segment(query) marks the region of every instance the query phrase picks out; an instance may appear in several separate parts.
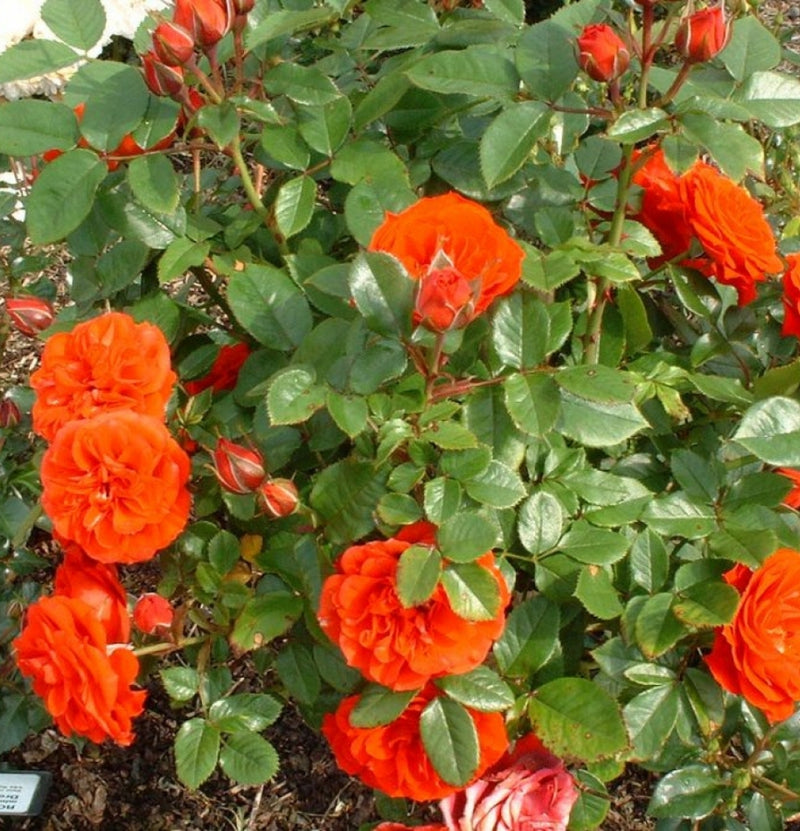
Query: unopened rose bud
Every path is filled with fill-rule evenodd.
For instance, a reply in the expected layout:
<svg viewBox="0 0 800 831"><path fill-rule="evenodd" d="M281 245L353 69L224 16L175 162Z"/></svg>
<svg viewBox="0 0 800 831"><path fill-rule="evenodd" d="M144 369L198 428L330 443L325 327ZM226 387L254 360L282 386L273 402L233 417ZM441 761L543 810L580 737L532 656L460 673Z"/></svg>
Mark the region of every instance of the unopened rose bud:
<svg viewBox="0 0 800 831"><path fill-rule="evenodd" d="M166 598L156 593L147 593L140 596L135 605L133 613L133 622L138 629L145 634L153 634L160 629L168 630L172 624L174 616L174 612L170 603Z"/></svg>
<svg viewBox="0 0 800 831"><path fill-rule="evenodd" d="M0 428L12 428L19 424L21 417L21 413L16 403L11 398L3 398L0 402Z"/></svg>
<svg viewBox="0 0 800 831"><path fill-rule="evenodd" d="M275 518L280 518L289 516L296 510L299 504L299 496L297 488L291 480L283 478L268 479L257 490L257 502L261 513L270 515Z"/></svg>
<svg viewBox="0 0 800 831"><path fill-rule="evenodd" d="M192 34L184 28L172 22L164 21L157 26L152 37L154 53L163 64L174 67L184 66L191 61L194 55L195 43Z"/></svg>
<svg viewBox="0 0 800 831"><path fill-rule="evenodd" d="M182 68L169 66L160 61L155 52L149 52L142 55L142 63L146 82L149 89L155 94L160 96L171 97L178 95L184 87L184 77Z"/></svg>
<svg viewBox="0 0 800 831"><path fill-rule="evenodd" d="M726 20L724 6L721 4L715 7L704 9L684 17L677 31L675 39L675 45L679 53L690 63L699 63L707 61L716 56L727 45L730 35L730 25Z"/></svg>
<svg viewBox="0 0 800 831"><path fill-rule="evenodd" d="M415 307L415 321L420 323L436 331L445 331L452 327L456 328L465 326L473 317L475 295L472 287L467 279L452 267L433 269L419 281Z"/></svg>
<svg viewBox="0 0 800 831"><path fill-rule="evenodd" d="M235 14L232 0L176 0L173 18L174 22L191 33L199 46L204 49L211 47L218 43L232 27Z"/></svg>
<svg viewBox="0 0 800 831"><path fill-rule="evenodd" d="M613 28L605 24L593 24L585 27L577 40L579 65L590 77L597 81L606 82L612 81L622 75L628 67L630 60L630 54L626 45Z"/></svg>
<svg viewBox="0 0 800 831"><path fill-rule="evenodd" d="M266 475L263 458L259 452L235 443L224 438L220 438L213 454L213 459L216 475L222 487L230 492L238 494L245 494L255 492L263 482Z"/></svg>
<svg viewBox="0 0 800 831"><path fill-rule="evenodd" d="M10 297L5 300L6 311L11 321L17 330L24 335L31 337L35 337L50 326L54 319L54 311L52 305L47 301L34 296L26 296L24 297Z"/></svg>

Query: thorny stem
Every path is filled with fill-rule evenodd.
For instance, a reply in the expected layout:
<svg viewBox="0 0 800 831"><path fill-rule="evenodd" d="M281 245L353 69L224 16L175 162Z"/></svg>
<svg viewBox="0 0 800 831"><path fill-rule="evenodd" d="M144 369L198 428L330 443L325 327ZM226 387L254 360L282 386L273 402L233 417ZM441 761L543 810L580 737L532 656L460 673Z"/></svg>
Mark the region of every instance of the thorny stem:
<svg viewBox="0 0 800 831"><path fill-rule="evenodd" d="M655 102L655 106L660 107L671 101L680 88L684 83L688 77L694 65L693 63L686 61L681 67L671 86L663 96Z"/></svg>
<svg viewBox="0 0 800 831"><path fill-rule="evenodd" d="M645 3L643 8L642 31L642 43L641 74L639 84L639 91L638 106L643 109L647 106L647 95L648 77L650 68L654 54L651 44L652 29L654 21L654 8L652 3Z"/></svg>
<svg viewBox="0 0 800 831"><path fill-rule="evenodd" d="M190 268L190 271L200 284L209 297L225 315L234 329L240 331L241 329L226 298L222 295L213 279L210 277L210 273L214 273L214 266L209 259L204 265Z"/></svg>

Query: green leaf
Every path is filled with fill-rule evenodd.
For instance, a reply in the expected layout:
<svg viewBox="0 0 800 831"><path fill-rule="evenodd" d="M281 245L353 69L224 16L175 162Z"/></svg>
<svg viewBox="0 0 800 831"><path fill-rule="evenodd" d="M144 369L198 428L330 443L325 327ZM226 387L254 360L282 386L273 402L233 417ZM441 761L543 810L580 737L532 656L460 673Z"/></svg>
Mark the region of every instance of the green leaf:
<svg viewBox="0 0 800 831"><path fill-rule="evenodd" d="M663 586L667 578L669 569L669 556L661 537L652 530L648 529L638 534L631 547L629 559L632 577L635 583L651 594Z"/></svg>
<svg viewBox="0 0 800 831"><path fill-rule="evenodd" d="M620 533L607 529L594 527L585 520L578 520L572 524L569 531L558 544L558 548L572 558L582 563L599 566L612 564L623 558L628 551L629 541Z"/></svg>
<svg viewBox="0 0 800 831"><path fill-rule="evenodd" d="M488 188L491 188L509 179L528 159L538 139L546 134L549 126L551 110L541 102L529 101L518 103L512 103L498 115L485 131L480 143L481 171Z"/></svg>
<svg viewBox="0 0 800 831"><path fill-rule="evenodd" d="M674 685L668 684L649 689L637 695L627 703L623 711L623 715L633 746L633 759L646 760L657 758L674 727L678 717L680 697Z"/></svg>
<svg viewBox="0 0 800 831"><path fill-rule="evenodd" d="M457 450L473 448L479 444L475 435L465 426L455 421L442 421L435 423L420 434L421 440L428 441L445 450Z"/></svg>
<svg viewBox="0 0 800 831"><path fill-rule="evenodd" d="M209 720L219 729L224 732L237 732L241 730L261 731L275 722L283 709L281 703L271 695L255 693L238 693L215 700L209 709Z"/></svg>
<svg viewBox="0 0 800 831"><path fill-rule="evenodd" d="M280 652L275 660L274 665L280 679L289 695L301 704L312 705L318 701L322 685L320 675L317 669L317 665L310 649L299 641L290 641Z"/></svg>
<svg viewBox="0 0 800 831"><path fill-rule="evenodd" d="M317 478L309 498L311 506L320 514L327 537L333 542L350 544L375 529L373 514L376 505L386 490L385 486L387 475L385 471L376 472L370 462L363 462L347 459L325 468Z"/></svg>
<svg viewBox="0 0 800 831"><path fill-rule="evenodd" d="M227 298L239 323L264 346L286 352L301 344L311 330L313 323L311 311L306 299L291 279L283 271L268 265L247 264L244 270L231 275L228 287Z"/></svg>
<svg viewBox="0 0 800 831"><path fill-rule="evenodd" d="M440 525L457 512L461 504L462 490L459 482L443 477L438 477L426 482L424 488L424 508L427 519L435 524Z"/></svg>
<svg viewBox="0 0 800 831"><path fill-rule="evenodd" d="M762 144L739 125L722 123L716 118L704 113L691 112L683 115L681 119L687 137L696 142L706 149L726 174L736 181L742 180L747 173L757 176L764 176L764 150Z"/></svg>
<svg viewBox="0 0 800 831"><path fill-rule="evenodd" d="M103 33L106 23L106 12L100 0L47 0L42 7L41 12L42 19L58 39L79 50L87 51L97 44Z"/></svg>
<svg viewBox="0 0 800 831"><path fill-rule="evenodd" d="M320 107L301 109L299 113L299 132L310 147L326 156L331 157L346 140L352 121L352 107L347 97L342 96Z"/></svg>
<svg viewBox="0 0 800 831"><path fill-rule="evenodd" d="M293 366L281 371L274 376L267 393L267 407L271 424L278 425L300 423L306 421L319 409L325 405L326 392L324 387L316 383L316 377L312 369L298 366Z"/></svg>
<svg viewBox="0 0 800 831"><path fill-rule="evenodd" d="M740 596L736 588L718 580L709 580L696 583L681 592L672 607L675 616L685 624L698 627L714 627L723 625L731 621L739 604Z"/></svg>
<svg viewBox="0 0 800 831"><path fill-rule="evenodd" d="M484 0L483 7L492 14L499 19L514 25L520 26L524 23L525 17L525 6L523 0Z"/></svg>
<svg viewBox="0 0 800 831"><path fill-rule="evenodd" d="M230 643L239 651L248 651L266 644L286 632L302 613L303 605L302 599L285 591L276 591L256 596L248 601L238 616L230 636Z"/></svg>
<svg viewBox="0 0 800 831"><path fill-rule="evenodd" d="M61 240L78 227L92 209L96 192L107 173L106 163L90 150L77 149L63 154L45 166L34 183L26 203L26 219L29 236L34 244L43 245Z"/></svg>
<svg viewBox="0 0 800 831"><path fill-rule="evenodd" d="M329 390L326 397L326 407L337 426L345 433L352 438L363 432L367 425L368 415L367 400L359 396L348 396L337 393L333 390Z"/></svg>
<svg viewBox="0 0 800 831"><path fill-rule="evenodd" d="M158 261L158 275L159 283L163 285L183 276L190 269L204 264L210 250L210 243L206 241L202 242L195 242L187 237L179 237L169 243Z"/></svg>
<svg viewBox="0 0 800 831"><path fill-rule="evenodd" d="M396 577L397 581L396 590L401 603L407 609L424 603L430 598L439 582L442 566L442 558L438 551L428 546L412 545L403 552L398 560Z"/></svg>
<svg viewBox="0 0 800 831"><path fill-rule="evenodd" d="M501 361L507 366L517 369L531 369L542 363L546 358L548 351L550 320L545 304L531 293L516 292L509 297L501 299L497 304L492 323L492 343Z"/></svg>
<svg viewBox="0 0 800 831"><path fill-rule="evenodd" d="M272 96L285 95L293 101L301 105L314 106L320 106L333 102L342 95L332 81L318 69L300 65L287 61L280 63L269 70L264 76L263 81L265 90Z"/></svg>
<svg viewBox="0 0 800 831"><path fill-rule="evenodd" d="M483 504L498 509L511 508L524 498L527 492L524 484L518 474L506 465L499 461L493 460L485 471L464 483L465 490L470 497Z"/></svg>
<svg viewBox="0 0 800 831"><path fill-rule="evenodd" d="M625 440L649 425L636 407L630 403L623 404L599 402L576 396L562 388L561 397L561 410L557 425L557 429L567 436L589 447L607 447Z"/></svg>
<svg viewBox="0 0 800 831"><path fill-rule="evenodd" d="M220 747L220 733L203 718L194 718L183 723L176 736L174 747L177 777L190 789L195 789L208 779L216 766Z"/></svg>
<svg viewBox="0 0 800 831"><path fill-rule="evenodd" d="M491 620L495 618L500 610L500 589L494 575L484 567L474 562L448 564L442 572L441 582L453 611L462 618L472 621Z"/></svg>
<svg viewBox="0 0 800 831"><path fill-rule="evenodd" d="M414 299L415 283L407 274L398 260L386 254L377 252L363 252L354 260L349 277L349 283L355 303L370 328L382 334L395 337L410 334L412 326L412 312Z"/></svg>
<svg viewBox="0 0 800 831"><path fill-rule="evenodd" d="M545 491L538 491L530 496L519 508L517 514L517 531L521 543L529 553L535 555L544 553L554 548L561 537L565 515L562 506L556 497Z"/></svg>
<svg viewBox="0 0 800 831"><path fill-rule="evenodd" d="M611 126L607 132L608 136L626 144L634 144L649 138L669 127L669 116L664 110L655 107L651 108L625 111Z"/></svg>
<svg viewBox="0 0 800 831"><path fill-rule="evenodd" d="M199 672L195 668L178 666L166 668L159 673L166 692L173 701L180 703L188 702L198 693L200 685Z"/></svg>
<svg viewBox="0 0 800 831"><path fill-rule="evenodd" d="M267 125L262 130L260 141L261 146L270 157L281 164L294 169L303 170L308 166L310 159L310 151L306 143L301 137L298 130L290 125Z"/></svg>
<svg viewBox="0 0 800 831"><path fill-rule="evenodd" d="M657 783L652 795L647 811L651 816L658 818L686 817L692 819L698 819L709 815L731 789L723 784L715 766L698 764L692 764L666 773Z"/></svg>
<svg viewBox="0 0 800 831"><path fill-rule="evenodd" d="M279 231L286 238L293 236L306 228L312 219L316 197L316 184L310 176L299 176L284 183L279 190L274 205L275 220Z"/></svg>
<svg viewBox="0 0 800 831"><path fill-rule="evenodd" d="M102 151L114 150L126 135L138 127L147 112L150 96L140 69L124 63L100 61L84 65L70 82L71 91L78 80L86 88L85 111L80 123L80 131L92 147Z"/></svg>
<svg viewBox="0 0 800 831"><path fill-rule="evenodd" d="M442 556L453 562L471 562L489 551L497 544L497 530L494 524L482 515L469 511L457 513L446 520L437 531L436 537Z"/></svg>
<svg viewBox="0 0 800 831"><path fill-rule="evenodd" d="M625 749L627 745L626 732L617 703L605 690L593 683L582 678L564 677L547 683L537 689L529 705L529 715L535 732L552 753L561 756L569 755L589 762L609 757Z"/></svg>
<svg viewBox="0 0 800 831"><path fill-rule="evenodd" d="M754 73L748 77L733 99L739 103L755 118L759 120L768 127L775 129L791 126L800 122L800 80L785 74L768 71Z"/></svg>
<svg viewBox="0 0 800 831"><path fill-rule="evenodd" d="M39 77L74 64L80 59L80 55L68 46L57 41L36 38L21 41L5 49L0 55L0 84L4 84Z"/></svg>
<svg viewBox="0 0 800 831"><path fill-rule="evenodd" d="M318 7L299 11L282 10L272 11L252 28L245 31L245 42L249 52L268 41L288 35L292 35L309 29L324 28L338 17L329 8Z"/></svg>
<svg viewBox="0 0 800 831"><path fill-rule="evenodd" d="M611 620L620 616L624 610L618 593L613 584L611 577L605 568L594 565L588 565L580 570L575 595L589 613L602 620Z"/></svg>
<svg viewBox="0 0 800 831"><path fill-rule="evenodd" d="M781 62L781 47L779 42L755 15L747 15L733 22L730 40L725 49L720 53L719 58L729 72L737 81L742 82L755 72L773 69Z"/></svg>
<svg viewBox="0 0 800 831"><path fill-rule="evenodd" d="M763 461L776 466L800 467L800 403L790 398L777 396L757 402L746 411L732 438Z"/></svg>
<svg viewBox="0 0 800 831"><path fill-rule="evenodd" d="M675 616L672 610L673 596L668 593L660 593L646 599L636 619L635 628L636 641L645 655L649 658L655 658L667 651L682 637L687 634L687 630Z"/></svg>
<svg viewBox="0 0 800 831"><path fill-rule="evenodd" d="M550 432L558 419L561 403L558 386L550 375L542 374L526 375L514 373L506 378L503 386L506 408L515 425L530 435L544 437Z"/></svg>
<svg viewBox="0 0 800 831"><path fill-rule="evenodd" d="M78 137L77 122L72 110L60 103L35 99L25 99L4 102L0 109L0 153L12 156L30 156L40 154L52 149L67 150L75 146Z"/></svg>
<svg viewBox="0 0 800 831"><path fill-rule="evenodd" d="M376 684L368 684L360 695L357 703L351 712L350 722L353 727L360 728L371 728L391 723L401 715L418 691L396 692Z"/></svg>
<svg viewBox="0 0 800 831"><path fill-rule="evenodd" d="M527 599L513 607L507 618L505 629L493 648L493 654L502 675L514 678L527 678L547 663L559 645L558 636L560 624L560 615L559 606L544 596L540 595Z"/></svg>
<svg viewBox="0 0 800 831"><path fill-rule="evenodd" d="M486 666L480 666L470 672L458 675L451 675L437 679L435 683L451 698L463 705L482 712L502 711L514 706L514 694L508 685L494 672Z"/></svg>
<svg viewBox="0 0 800 831"><path fill-rule="evenodd" d="M606 786L602 780L585 770L578 770L573 774L579 783L578 797L571 810L569 820L569 831L590 831L601 826L607 815L611 804L611 799L607 794Z"/></svg>
<svg viewBox="0 0 800 831"><path fill-rule="evenodd" d="M516 65L522 79L533 98L546 101L556 100L569 88L578 74L579 69L575 55L575 33L567 27L551 19L526 28L520 39L516 51Z"/></svg>
<svg viewBox="0 0 800 831"><path fill-rule="evenodd" d="M624 403L632 401L636 393L636 381L627 373L601 365L579 366L566 368L556 373L555 379L559 386L576 396L596 402L611 403Z"/></svg>
<svg viewBox="0 0 800 831"><path fill-rule="evenodd" d="M647 506L641 515L641 519L653 530L665 536L680 536L692 539L702 538L713 532L718 527L714 507L691 500L685 493L679 491L656 498Z"/></svg>
<svg viewBox="0 0 800 831"><path fill-rule="evenodd" d="M148 209L156 213L171 213L177 209L180 196L178 178L170 161L166 156L153 153L132 160L128 166L128 181L135 197Z"/></svg>
<svg viewBox="0 0 800 831"><path fill-rule="evenodd" d="M510 99L518 95L519 79L513 63L506 57L503 50L492 46L477 45L460 50L445 50L428 55L415 63L405 74L416 87L440 93L452 93L491 98Z"/></svg>
<svg viewBox="0 0 800 831"><path fill-rule="evenodd" d="M220 767L229 778L241 785L250 786L263 784L277 773L279 765L278 755L273 746L261 736L252 732L236 732L226 737L219 754Z"/></svg>
<svg viewBox="0 0 800 831"><path fill-rule="evenodd" d="M434 768L441 778L449 784L461 787L467 784L474 776L478 768L480 757L480 746L476 727L470 714L465 708L455 701L446 697L437 697L427 704L420 717L420 733L424 748Z"/></svg>

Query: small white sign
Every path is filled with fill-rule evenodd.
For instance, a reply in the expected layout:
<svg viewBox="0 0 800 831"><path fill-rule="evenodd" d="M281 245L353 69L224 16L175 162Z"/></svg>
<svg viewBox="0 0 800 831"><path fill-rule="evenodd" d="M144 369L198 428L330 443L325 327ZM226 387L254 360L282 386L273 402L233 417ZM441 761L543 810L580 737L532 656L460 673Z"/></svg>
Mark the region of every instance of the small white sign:
<svg viewBox="0 0 800 831"><path fill-rule="evenodd" d="M23 815L38 814L41 810L45 795L50 779L50 775L45 773L31 772L0 772L0 815Z"/></svg>

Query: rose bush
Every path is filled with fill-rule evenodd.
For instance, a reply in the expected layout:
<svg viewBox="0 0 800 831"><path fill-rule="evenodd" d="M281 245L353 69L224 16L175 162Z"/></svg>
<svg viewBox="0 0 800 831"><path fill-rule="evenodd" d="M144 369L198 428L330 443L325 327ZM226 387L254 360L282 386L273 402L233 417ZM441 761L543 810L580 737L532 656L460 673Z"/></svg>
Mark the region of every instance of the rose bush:
<svg viewBox="0 0 800 831"><path fill-rule="evenodd" d="M0 198L7 332L45 342L37 368L4 393L0 411L0 532L6 581L0 589L0 753L51 719L65 735L130 744L148 691L162 687L182 720L173 742L177 777L199 788L218 770L245 788L274 776L280 760L265 733L286 704L325 735L342 770L387 794L375 823L429 822L438 810L447 829L601 828L627 765L654 774L649 814L676 829L778 828L800 812L800 746L794 654L800 363L797 358L798 160L794 129L800 122L800 82L780 71L781 41L747 9L698 8L675 0L616 4L579 0L534 24L519 1L180 0L139 30L126 62L101 59L80 67L59 98L0 104L0 155L21 185ZM98 0L50 0L44 9L60 43L29 42L0 53L0 80L56 70L94 47L104 27ZM57 285L44 270L56 246L69 275ZM444 801L422 811L399 800Z"/></svg>

